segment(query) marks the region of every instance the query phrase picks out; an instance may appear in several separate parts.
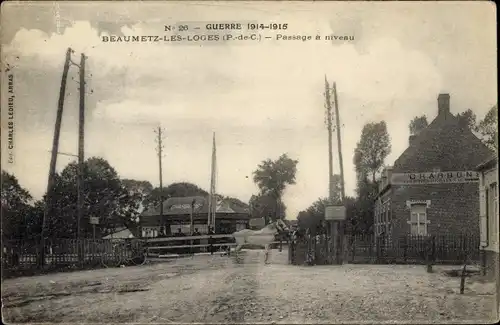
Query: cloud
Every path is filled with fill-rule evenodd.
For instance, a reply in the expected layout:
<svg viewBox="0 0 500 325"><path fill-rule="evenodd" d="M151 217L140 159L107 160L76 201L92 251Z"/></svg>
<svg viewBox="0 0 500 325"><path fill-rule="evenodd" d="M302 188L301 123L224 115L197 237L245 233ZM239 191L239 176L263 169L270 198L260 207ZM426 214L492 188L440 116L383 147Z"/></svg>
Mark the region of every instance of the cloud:
<svg viewBox="0 0 500 325"><path fill-rule="evenodd" d="M88 99L89 121L87 125L89 154L100 154L110 161L122 175L156 181L157 177L152 127L161 124L166 127L168 136L165 174L168 181L187 180L208 188L211 132L216 130L219 144L219 186L221 192L247 199L256 190L252 182L244 182L260 160L270 157L276 158L283 152L289 152L300 161L297 182L286 194L287 203L292 214L304 208L318 197L326 195L327 147L324 126L324 75L336 83L341 114L345 169L348 193L353 193L355 185L352 154L364 122L386 120L392 137L393 153L388 161L394 160L407 146L407 126L412 116L426 114L431 117L435 115L435 98L443 86L442 73L427 54L407 47L391 36L356 40L364 44L320 41L276 42L228 46L170 46L162 44L104 43L100 37L109 34L110 30L119 30L124 35L150 35L158 28L144 23L98 30L86 21L77 21L61 34L48 34L38 30L21 29L6 49L9 56L20 55L21 67L35 71L60 70L67 46L73 48L77 55L83 51L88 57L88 88L95 91ZM289 30L288 34L316 35L320 31L328 35L339 30L345 33L352 29L361 37L360 24L348 23L354 26L344 29L325 20L316 23L311 15L302 22L308 28ZM50 135L37 141L39 134L35 130L25 136L25 140L50 149ZM43 183L43 177L27 173L27 166L22 165L23 179L30 179L30 186ZM68 146L76 144L76 132L66 133ZM48 167L48 157L36 167L39 175ZM29 152L24 151L18 155L27 161L33 158ZM61 78L58 74L52 82L58 83ZM50 100L56 103L55 91Z"/></svg>

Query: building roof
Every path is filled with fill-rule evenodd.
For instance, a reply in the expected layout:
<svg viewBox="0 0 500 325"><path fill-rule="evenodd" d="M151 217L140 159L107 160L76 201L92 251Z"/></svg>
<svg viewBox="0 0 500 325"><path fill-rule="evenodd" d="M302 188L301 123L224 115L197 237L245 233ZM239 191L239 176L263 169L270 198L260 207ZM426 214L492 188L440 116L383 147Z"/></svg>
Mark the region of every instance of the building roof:
<svg viewBox="0 0 500 325"><path fill-rule="evenodd" d="M168 198L163 204L163 215L167 216L180 215L189 215L191 212L192 207L193 209L193 214L208 214L209 199L202 196L193 196L191 197L184 197ZM218 202L217 201L216 213L231 214L248 214L249 212L248 207L242 205L229 199L224 199ZM153 209L149 209L143 212L141 216L156 216L160 215L160 208L159 206Z"/></svg>
<svg viewBox="0 0 500 325"><path fill-rule="evenodd" d="M498 162L498 157L496 156L494 156L478 165L476 168L477 171L482 171L487 169L491 169L497 166Z"/></svg>
<svg viewBox="0 0 500 325"><path fill-rule="evenodd" d="M446 112L436 117L427 128L423 130L413 139L412 143L396 160L393 167L393 172L420 172L432 170L435 166L445 170L472 169L487 157L491 156L492 152L480 139L476 137L468 127L461 125L459 118L448 112ZM414 170L417 168L421 170Z"/></svg>

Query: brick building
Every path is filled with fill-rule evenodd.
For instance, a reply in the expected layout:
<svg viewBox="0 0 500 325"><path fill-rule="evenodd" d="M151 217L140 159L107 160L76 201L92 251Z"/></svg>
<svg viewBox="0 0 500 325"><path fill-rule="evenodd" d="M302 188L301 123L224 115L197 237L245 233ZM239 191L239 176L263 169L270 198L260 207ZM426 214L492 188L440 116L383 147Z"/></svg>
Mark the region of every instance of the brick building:
<svg viewBox="0 0 500 325"><path fill-rule="evenodd" d="M404 235L459 234L470 233L479 237L479 174L476 170L477 166L491 156L491 151L455 116L450 111L450 95L441 93L438 97L438 113L435 119L423 130L409 138L409 145L392 166L384 170L375 204L374 223L374 233L379 236L383 235L390 240Z"/></svg>

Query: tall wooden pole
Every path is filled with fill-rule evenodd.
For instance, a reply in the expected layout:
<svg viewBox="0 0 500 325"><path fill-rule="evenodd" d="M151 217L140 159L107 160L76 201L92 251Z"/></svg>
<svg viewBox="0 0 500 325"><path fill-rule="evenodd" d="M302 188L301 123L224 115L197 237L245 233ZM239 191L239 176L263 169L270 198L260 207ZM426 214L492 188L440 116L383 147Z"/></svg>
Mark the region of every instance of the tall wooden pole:
<svg viewBox="0 0 500 325"><path fill-rule="evenodd" d="M192 203L191 201L190 218L190 236L194 235L193 234L194 220L194 211L195 199L193 199ZM192 241L191 244L192 246Z"/></svg>
<svg viewBox="0 0 500 325"><path fill-rule="evenodd" d="M86 57L82 52L79 69L79 96L79 121L78 144L78 168L77 191L77 239L81 239L81 226L83 211L83 186L84 182L83 178L84 172L84 136L85 114L85 61ZM83 261L83 245L77 240L80 261Z"/></svg>
<svg viewBox="0 0 500 325"><path fill-rule="evenodd" d="M337 93L336 88L336 84L334 81L333 86L334 103L335 107L336 126L337 136L338 145L339 163L340 168L341 188L341 198L342 202L344 202L345 196L345 192L344 171L343 167L342 148L341 142L340 121Z"/></svg>
<svg viewBox="0 0 500 325"><path fill-rule="evenodd" d="M57 157L59 142L63 110L65 95L67 79L71 57L72 48L68 48L66 54L63 70L60 88L56 118L51 156L47 186L45 207L42 221L42 225L39 252L39 266L43 267L45 260L45 246L47 219L51 216L52 210L52 191L54 183L54 179L56 170Z"/></svg>
<svg viewBox="0 0 500 325"><path fill-rule="evenodd" d="M327 121L328 139L328 146L329 168L329 197L330 203L333 203L334 198L333 177L333 160L332 137L332 118L331 105L330 90L329 84L325 75L325 105L327 117Z"/></svg>
<svg viewBox="0 0 500 325"><path fill-rule="evenodd" d="M85 113L85 56L82 52L81 56L80 67L80 74L79 79L80 83L79 92L79 121L78 144L78 173L77 186L78 190L77 201L78 206L77 211L77 238L80 239L81 235L81 222L83 211L83 183L84 151L84 135Z"/></svg>
<svg viewBox="0 0 500 325"><path fill-rule="evenodd" d="M159 168L159 173L160 193L160 222L163 222L163 215L164 211L163 206L163 183L162 176L163 178L162 171L162 155L163 151L162 136L162 130L160 125L158 128L158 148Z"/></svg>
<svg viewBox="0 0 500 325"><path fill-rule="evenodd" d="M341 201L344 206L345 204L345 191L344 172L343 167L342 148L341 144L340 121L337 93L336 88L336 84L334 81L333 86L333 90L335 110L336 124L337 138L338 144L339 164L340 168L341 188ZM339 257L338 260L339 264L343 263L344 256L345 246L344 225L345 221L337 222L339 238L339 248L337 251Z"/></svg>
<svg viewBox="0 0 500 325"><path fill-rule="evenodd" d="M207 221L208 227L212 226L214 231L215 231L216 210L217 206L216 197L216 150L215 131L213 135L212 158L211 156L211 170L210 189L208 206L209 210L208 219Z"/></svg>
<svg viewBox="0 0 500 325"><path fill-rule="evenodd" d="M325 75L325 97L326 119L328 134L328 146L329 168L329 199L331 205L334 201L333 166L333 143L332 134L333 130L332 121L332 112L330 92L331 90L328 81ZM333 245L329 245L330 250L329 255L335 259L330 262L337 264L338 262L338 254L336 253L338 245L337 243L338 237L337 226L337 222L333 221L327 221L328 231Z"/></svg>

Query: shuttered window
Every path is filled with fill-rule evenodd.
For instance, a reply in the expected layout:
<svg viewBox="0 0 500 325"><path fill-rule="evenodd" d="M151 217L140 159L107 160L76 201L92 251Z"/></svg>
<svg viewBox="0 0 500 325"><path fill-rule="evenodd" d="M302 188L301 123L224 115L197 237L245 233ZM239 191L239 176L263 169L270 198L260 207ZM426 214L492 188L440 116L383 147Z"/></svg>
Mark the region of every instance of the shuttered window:
<svg viewBox="0 0 500 325"><path fill-rule="evenodd" d="M179 228L181 228L182 233L186 235L190 235L191 232L190 223L185 223L187 224L183 224L179 225L179 224L170 226L171 232L173 234L177 233ZM208 228L207 224L194 224L193 226L193 230L194 232L196 227L200 233L203 234L207 234L208 232Z"/></svg>
<svg viewBox="0 0 500 325"><path fill-rule="evenodd" d="M410 225L410 231L411 235L416 235L423 236L427 235L427 225L428 221L427 220L426 205L415 204L411 206L410 219L409 223Z"/></svg>
<svg viewBox="0 0 500 325"><path fill-rule="evenodd" d="M480 202L481 206L480 225L480 246L484 247L488 246L489 238L489 231L488 226L489 220L488 216L489 212L489 206L488 202L489 196L489 189L483 186L480 190Z"/></svg>
<svg viewBox="0 0 500 325"><path fill-rule="evenodd" d="M488 237L488 241L492 241L492 244L497 244L495 238L491 238L490 232L494 229L498 229L496 227L496 222L498 222L498 200L497 183L494 183L489 186L487 200L488 207L487 211L488 211L487 229Z"/></svg>

